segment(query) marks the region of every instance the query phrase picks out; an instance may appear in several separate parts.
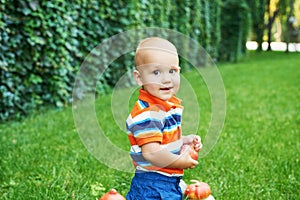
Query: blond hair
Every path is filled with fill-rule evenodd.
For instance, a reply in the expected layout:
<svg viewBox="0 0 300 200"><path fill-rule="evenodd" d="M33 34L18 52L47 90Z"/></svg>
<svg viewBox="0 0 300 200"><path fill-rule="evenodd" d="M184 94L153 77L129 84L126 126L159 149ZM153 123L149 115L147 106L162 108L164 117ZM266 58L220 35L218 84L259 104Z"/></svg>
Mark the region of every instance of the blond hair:
<svg viewBox="0 0 300 200"><path fill-rule="evenodd" d="M174 54L175 55L179 55L177 54L177 50L176 48L172 43L165 39L157 37L151 37L145 39L140 42L136 50L134 62L136 67L140 65L143 61L144 54L143 52L151 50L158 51L162 51Z"/></svg>

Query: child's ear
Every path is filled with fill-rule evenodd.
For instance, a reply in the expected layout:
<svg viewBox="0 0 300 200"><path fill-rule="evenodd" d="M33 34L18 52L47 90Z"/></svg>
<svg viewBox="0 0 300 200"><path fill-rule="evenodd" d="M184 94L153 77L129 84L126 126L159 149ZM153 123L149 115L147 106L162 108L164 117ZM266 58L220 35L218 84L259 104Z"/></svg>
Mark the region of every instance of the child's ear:
<svg viewBox="0 0 300 200"><path fill-rule="evenodd" d="M143 84L141 78L141 76L138 70L134 70L133 74L136 82L139 86L142 86Z"/></svg>

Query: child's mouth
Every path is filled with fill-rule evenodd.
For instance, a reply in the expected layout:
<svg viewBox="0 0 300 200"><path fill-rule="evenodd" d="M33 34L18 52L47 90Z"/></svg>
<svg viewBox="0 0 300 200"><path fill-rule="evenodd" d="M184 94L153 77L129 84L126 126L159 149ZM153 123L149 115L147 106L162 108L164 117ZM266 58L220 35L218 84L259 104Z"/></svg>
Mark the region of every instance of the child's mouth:
<svg viewBox="0 0 300 200"><path fill-rule="evenodd" d="M160 90L164 91L168 91L172 89L172 87L166 87L164 88L160 88Z"/></svg>

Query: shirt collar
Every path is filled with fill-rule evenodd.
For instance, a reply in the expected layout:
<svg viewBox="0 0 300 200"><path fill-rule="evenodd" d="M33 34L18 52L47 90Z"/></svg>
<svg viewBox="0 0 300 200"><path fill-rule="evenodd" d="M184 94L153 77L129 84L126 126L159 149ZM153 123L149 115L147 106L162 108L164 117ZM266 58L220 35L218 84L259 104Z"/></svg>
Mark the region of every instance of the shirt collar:
<svg viewBox="0 0 300 200"><path fill-rule="evenodd" d="M173 96L167 101L165 101L154 96L149 93L141 88L140 91L139 99L143 101L145 101L151 104L163 106L163 108L167 111L168 111L173 108L184 108L181 105L182 100L174 96Z"/></svg>

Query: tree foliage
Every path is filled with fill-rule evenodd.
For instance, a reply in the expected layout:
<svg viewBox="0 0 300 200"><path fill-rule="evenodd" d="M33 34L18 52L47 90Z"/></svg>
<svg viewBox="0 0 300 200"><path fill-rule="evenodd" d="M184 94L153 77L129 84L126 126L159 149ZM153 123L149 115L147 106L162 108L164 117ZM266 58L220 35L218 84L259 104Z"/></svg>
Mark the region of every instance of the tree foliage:
<svg viewBox="0 0 300 200"><path fill-rule="evenodd" d="M239 59L244 52L245 45L249 23L247 4L243 1L228 0L223 2L216 0L209 1L203 0L188 1L170 0L156 0L140 1L136 0L124 1L119 0L113 1L103 0L99 1L85 0L64 1L60 0L50 1L22 0L0 0L0 85L0 121L28 114L33 110L43 105L63 106L72 101L71 97L72 87L76 73L87 54L103 40L123 31L143 27L160 27L176 30L198 41L215 60L228 60L235 61ZM105 93L110 85L114 85L118 80L133 64L131 55L125 55L118 59L105 73L96 84L98 93Z"/></svg>
<svg viewBox="0 0 300 200"><path fill-rule="evenodd" d="M219 50L220 55L222 60L237 61L242 55L245 51L245 46L248 35L250 28L250 13L248 5L245 0L228 0L223 2L221 15L221 35L222 41Z"/></svg>

